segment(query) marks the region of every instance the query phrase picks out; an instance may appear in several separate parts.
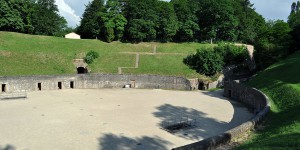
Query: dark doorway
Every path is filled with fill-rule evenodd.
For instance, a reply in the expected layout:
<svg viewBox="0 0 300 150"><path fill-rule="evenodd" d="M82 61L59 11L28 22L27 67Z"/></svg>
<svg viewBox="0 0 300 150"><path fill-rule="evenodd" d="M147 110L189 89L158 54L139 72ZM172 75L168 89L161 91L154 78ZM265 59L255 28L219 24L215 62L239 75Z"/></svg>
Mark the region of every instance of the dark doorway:
<svg viewBox="0 0 300 150"><path fill-rule="evenodd" d="M58 82L58 89L62 89L62 82Z"/></svg>
<svg viewBox="0 0 300 150"><path fill-rule="evenodd" d="M88 72L87 68L82 67L78 67L77 69L77 73L80 74L84 74L88 73Z"/></svg>
<svg viewBox="0 0 300 150"><path fill-rule="evenodd" d="M228 98L231 98L232 96L231 90L229 90L228 93Z"/></svg>
<svg viewBox="0 0 300 150"><path fill-rule="evenodd" d="M2 84L2 90L0 91L5 92L6 92L6 84Z"/></svg>
<svg viewBox="0 0 300 150"><path fill-rule="evenodd" d="M41 91L41 83L38 83L38 90Z"/></svg>
<svg viewBox="0 0 300 150"><path fill-rule="evenodd" d="M73 89L74 89L74 81L71 81L70 84L70 88Z"/></svg>

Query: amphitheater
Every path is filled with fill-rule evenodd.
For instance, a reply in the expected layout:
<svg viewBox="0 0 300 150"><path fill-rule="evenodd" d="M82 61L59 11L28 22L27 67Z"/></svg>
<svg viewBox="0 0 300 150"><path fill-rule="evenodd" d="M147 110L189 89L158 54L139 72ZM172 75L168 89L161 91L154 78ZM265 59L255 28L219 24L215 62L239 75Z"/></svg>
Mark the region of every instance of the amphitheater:
<svg viewBox="0 0 300 150"><path fill-rule="evenodd" d="M187 79L178 77L151 75L115 75L92 74L88 75L35 76L0 77L1 90L0 111L0 150L9 147L14 149L31 150L39 149L48 150L62 150L66 149L81 150L99 150L135 149L148 150L159 149L163 150L176 148L194 143L198 146L202 140L223 134L243 124L241 132L253 126L252 122L248 125L244 123L256 117L252 111L239 102L228 99L224 96L240 99L252 106L261 110L266 106L268 102L258 103L259 97L251 88L246 90L231 83L223 90L212 92L191 91L192 87ZM239 90L246 96L240 97ZM180 149L193 149L188 146Z"/></svg>

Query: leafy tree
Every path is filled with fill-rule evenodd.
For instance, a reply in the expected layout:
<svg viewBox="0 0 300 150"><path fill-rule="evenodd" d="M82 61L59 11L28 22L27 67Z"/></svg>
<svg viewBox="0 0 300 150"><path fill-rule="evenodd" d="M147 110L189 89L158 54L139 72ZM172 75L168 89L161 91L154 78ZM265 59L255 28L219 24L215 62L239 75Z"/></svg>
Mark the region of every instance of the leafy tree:
<svg viewBox="0 0 300 150"><path fill-rule="evenodd" d="M157 39L164 42L172 41L173 38L176 34L178 30L178 21L172 3L161 1L159 1L158 4L158 13L159 19L157 29L156 28L157 34Z"/></svg>
<svg viewBox="0 0 300 150"><path fill-rule="evenodd" d="M298 0L297 3L295 2L292 4L291 9L291 13L288 18L288 23L291 28L292 28L292 32L291 33L293 41L291 49L291 53L300 49L300 3Z"/></svg>
<svg viewBox="0 0 300 150"><path fill-rule="evenodd" d="M127 19L128 23L125 28L126 29L125 36L126 39L132 42L151 41L156 40L157 32L156 30L157 28L159 18L157 14L156 8L158 0L127 0L123 3L124 7L123 12L126 19Z"/></svg>
<svg viewBox="0 0 300 150"><path fill-rule="evenodd" d="M234 6L235 10L234 15L235 13L235 17L239 20L239 23L237 27L238 41L240 41L244 43L253 44L255 44L255 41L259 33L259 29L263 26L265 25L265 21L263 17L257 13L253 7L253 3L252 5L249 0L235 0Z"/></svg>
<svg viewBox="0 0 300 150"><path fill-rule="evenodd" d="M56 5L55 4L55 0L37 0L36 3L34 10L34 12L32 15L32 24L34 28L34 34L47 35L54 35L59 36L63 29L67 27L67 23L65 19L58 14L58 9Z"/></svg>
<svg viewBox="0 0 300 150"><path fill-rule="evenodd" d="M0 0L0 30L8 31L23 32L24 30L25 25L23 21L21 12L18 9L18 2L16 1L12 1Z"/></svg>
<svg viewBox="0 0 300 150"><path fill-rule="evenodd" d="M215 38L218 40L232 41L236 41L237 40L237 36L238 34L236 29L239 23L239 21L235 16L234 11L235 13L235 9L234 6L235 2L231 0L224 0L220 1L216 0L202 0L200 4L200 9L198 13L199 22L201 29L202 40L205 40Z"/></svg>
<svg viewBox="0 0 300 150"><path fill-rule="evenodd" d="M297 3L295 2L294 1L291 7L291 12L288 18L288 22L291 28L295 28L294 27L300 24L300 2L298 1Z"/></svg>
<svg viewBox="0 0 300 150"><path fill-rule="evenodd" d="M87 5L81 21L80 25L77 30L77 31L81 36L83 38L93 39L96 38L101 38L100 32L101 34L101 29L103 26L103 22L102 17L105 14L106 10L104 6L104 0L93 0L91 3L90 1L88 5Z"/></svg>
<svg viewBox="0 0 300 150"><path fill-rule="evenodd" d="M196 15L196 10L191 6L195 5L194 1L186 0L172 0L171 3L173 3L175 12L178 19L179 30L178 31L176 35L176 40L181 42L188 41L196 41L198 32L200 31L200 28L198 24L198 19ZM194 3L189 3L192 2Z"/></svg>
<svg viewBox="0 0 300 150"><path fill-rule="evenodd" d="M106 10L107 10L101 18L104 23L103 29L103 33L105 37L105 41L110 42L114 40L121 40L121 39L123 36L125 29L124 30L126 23L127 25L127 20L123 15L121 11L122 8L120 3L119 0L108 0L106 3Z"/></svg>
<svg viewBox="0 0 300 150"><path fill-rule="evenodd" d="M291 42L291 37L290 33L291 29L288 24L281 20L276 20L278 21L269 21L267 22L265 27L260 34L256 44L255 47L256 48L255 55L257 65L262 69L263 69L278 61L282 58L288 55Z"/></svg>

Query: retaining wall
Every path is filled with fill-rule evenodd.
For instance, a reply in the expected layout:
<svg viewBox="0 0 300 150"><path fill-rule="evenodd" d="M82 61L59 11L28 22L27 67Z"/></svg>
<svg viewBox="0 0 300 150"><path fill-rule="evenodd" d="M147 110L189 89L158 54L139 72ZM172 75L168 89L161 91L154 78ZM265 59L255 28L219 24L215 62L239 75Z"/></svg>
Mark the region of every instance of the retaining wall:
<svg viewBox="0 0 300 150"><path fill-rule="evenodd" d="M239 137L245 133L251 130L266 116L270 109L271 105L266 95L260 91L256 89L244 86L237 81L225 81L224 84L224 96L240 102L244 103L257 110L257 112L256 116L252 119L234 128L223 133L203 140L198 142L183 146L176 148L172 149L175 150L207 150L214 149L223 144L225 144L229 142L233 139L235 139Z"/></svg>
<svg viewBox="0 0 300 150"><path fill-rule="evenodd" d="M0 92L6 92L29 91L49 90L68 89L74 88L77 89L88 89L111 88L122 88L126 85L130 84L134 88L142 88L153 89L157 88L162 89L187 90L191 90L190 82L186 79L181 77L166 76L150 75L122 75L100 74L86 74L82 75L56 75L34 76L27 76L5 77L0 77L0 88L2 88Z"/></svg>

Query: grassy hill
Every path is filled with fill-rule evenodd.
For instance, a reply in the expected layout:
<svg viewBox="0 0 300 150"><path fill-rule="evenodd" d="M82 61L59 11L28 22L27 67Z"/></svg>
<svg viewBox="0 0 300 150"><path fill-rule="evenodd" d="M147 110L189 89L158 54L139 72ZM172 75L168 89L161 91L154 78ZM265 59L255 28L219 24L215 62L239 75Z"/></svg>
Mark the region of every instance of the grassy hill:
<svg viewBox="0 0 300 150"><path fill-rule="evenodd" d="M268 95L272 102L271 112L268 116L266 122L262 125L264 125L265 129L254 134L251 140L250 140L237 149L300 149L300 52L297 52L286 59L280 62L273 65L264 71L258 74L254 79L250 81L249 85L253 87L257 88L261 90Z"/></svg>
<svg viewBox="0 0 300 150"><path fill-rule="evenodd" d="M117 42L109 43L102 42L98 40L75 40L56 37L30 35L10 32L0 32L0 63L1 65L0 76L23 75L63 74L76 74L76 67L72 64L72 60L76 58L83 58L87 52L92 50L97 52L101 55L93 64L89 66L91 73L110 73L114 74L118 73L118 67L131 67L135 66L135 55L123 52L132 52L151 53L156 45L157 47L157 55L140 55L140 64L138 69L124 69L123 74L150 74L171 75L189 77L202 77L182 63L182 59L190 53L194 53L196 49L202 46L212 46L198 43L153 43L155 42L147 43L134 44Z"/></svg>

